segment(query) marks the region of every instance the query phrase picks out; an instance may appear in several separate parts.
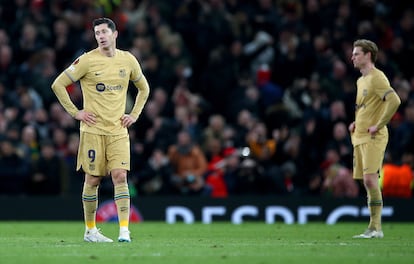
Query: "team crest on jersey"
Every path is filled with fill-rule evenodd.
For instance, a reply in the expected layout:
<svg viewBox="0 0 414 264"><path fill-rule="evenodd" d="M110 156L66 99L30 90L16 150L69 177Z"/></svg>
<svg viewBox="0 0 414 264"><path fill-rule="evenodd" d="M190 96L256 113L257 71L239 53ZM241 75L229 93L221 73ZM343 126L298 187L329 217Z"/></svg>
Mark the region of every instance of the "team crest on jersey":
<svg viewBox="0 0 414 264"><path fill-rule="evenodd" d="M120 69L119 72L119 76L122 78L126 77L126 70L124 69Z"/></svg>
<svg viewBox="0 0 414 264"><path fill-rule="evenodd" d="M363 91L363 96L367 96L368 95L368 91L369 90L365 89Z"/></svg>

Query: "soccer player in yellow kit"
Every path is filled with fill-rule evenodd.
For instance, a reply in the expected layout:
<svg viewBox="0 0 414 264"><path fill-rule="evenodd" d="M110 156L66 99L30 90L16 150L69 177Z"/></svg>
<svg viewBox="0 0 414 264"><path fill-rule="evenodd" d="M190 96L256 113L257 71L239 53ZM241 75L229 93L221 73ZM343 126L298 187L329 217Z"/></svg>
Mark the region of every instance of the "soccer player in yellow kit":
<svg viewBox="0 0 414 264"><path fill-rule="evenodd" d="M375 63L378 51L377 45L369 40L361 39L355 41L353 45L352 60L355 68L359 69L361 75L357 82L357 91L355 108L355 121L349 125L352 141L354 148L354 159L353 178L357 180L362 180L368 197L368 206L370 214L370 221L367 229L364 233L354 236L354 238L381 238L384 236L381 223L381 216L383 204L382 196L378 178L388 141L388 130L386 126L398 108L401 102L399 97L390 85L389 81L383 72L375 67Z"/></svg>
<svg viewBox="0 0 414 264"><path fill-rule="evenodd" d="M80 56L65 70L60 74L52 84L52 88L60 102L67 112L80 122L80 142L77 160L77 170L82 169L85 175L82 197L85 225L84 240L88 242L113 242L113 240L104 236L96 226L96 212L98 204L98 188L101 181L104 176L110 175L114 186L114 198L117 208L120 229L118 242L131 242L129 229L130 199L127 178L127 172L130 168L130 145L128 127L135 123L139 116L149 95L149 85L136 58L130 53L116 48L116 41L118 34L115 23L107 18L98 18L93 21L93 28L98 47ZM83 97L83 109L78 109L71 100L66 88L69 84L80 81ZM138 91L134 106L129 114L125 114L128 85L130 81L137 87Z"/></svg>

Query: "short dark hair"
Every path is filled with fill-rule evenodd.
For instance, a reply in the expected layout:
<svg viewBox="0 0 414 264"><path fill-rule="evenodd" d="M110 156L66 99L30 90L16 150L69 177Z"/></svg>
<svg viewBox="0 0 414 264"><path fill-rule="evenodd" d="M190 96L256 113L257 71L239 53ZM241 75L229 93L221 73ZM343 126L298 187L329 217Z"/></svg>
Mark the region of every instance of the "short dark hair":
<svg viewBox="0 0 414 264"><path fill-rule="evenodd" d="M104 18L98 18L93 20L93 28L95 28L95 26L102 24L107 24L110 29L114 32L116 31L116 26L115 24L111 19L103 17Z"/></svg>
<svg viewBox="0 0 414 264"><path fill-rule="evenodd" d="M364 54L369 53L367 52L371 53L371 61L374 62L376 61L377 57L378 49L377 45L373 42L369 40L365 39L359 39L355 41L353 45L355 47L360 47Z"/></svg>

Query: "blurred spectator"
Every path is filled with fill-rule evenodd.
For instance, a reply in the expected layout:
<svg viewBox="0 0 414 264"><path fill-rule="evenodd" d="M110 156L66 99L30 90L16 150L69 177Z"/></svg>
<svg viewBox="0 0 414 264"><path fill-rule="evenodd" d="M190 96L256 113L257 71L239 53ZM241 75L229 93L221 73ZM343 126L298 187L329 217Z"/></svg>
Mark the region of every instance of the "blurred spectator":
<svg viewBox="0 0 414 264"><path fill-rule="evenodd" d="M67 156L69 151L68 148L68 136L69 136L65 130L63 128L57 127L51 131L51 138L53 142L55 150L56 150L56 154L61 157L65 157Z"/></svg>
<svg viewBox="0 0 414 264"><path fill-rule="evenodd" d="M171 185L173 170L167 155L161 148L155 148L146 163L133 179L135 185L139 195L166 195L175 193L172 191L173 186Z"/></svg>
<svg viewBox="0 0 414 264"><path fill-rule="evenodd" d="M393 142L396 143L399 147L397 148L401 151L405 152L414 153L414 134L411 132L414 131L414 100L410 100L407 104L405 109L404 110L404 119L398 127L395 132L396 134L396 140ZM397 157L392 157L394 158L399 158ZM395 159L393 160L396 161Z"/></svg>
<svg viewBox="0 0 414 264"><path fill-rule="evenodd" d="M296 186L300 188L306 188L309 184L310 177L320 168L315 168L315 164L319 164L323 161L324 157L322 146L323 146L317 124L317 118L314 116L310 116L303 119L304 122L299 135L293 137L291 136L285 144L285 148L290 148L290 155L286 159L290 159L295 158L295 162L299 169L298 175L294 180Z"/></svg>
<svg viewBox="0 0 414 264"><path fill-rule="evenodd" d="M68 177L67 168L63 157L58 155L52 140L46 139L41 142L41 151L39 159L36 160L32 166L32 174L28 182L27 190L30 195L62 195L67 192L68 182Z"/></svg>
<svg viewBox="0 0 414 264"><path fill-rule="evenodd" d="M67 187L67 191L68 195L80 195L82 190L81 186L83 182L83 176L84 176L82 171L76 171L77 154L79 145L79 133L75 132L68 135L67 151L64 157L65 163L66 163L65 167L67 168L67 180L68 178Z"/></svg>
<svg viewBox="0 0 414 264"><path fill-rule="evenodd" d="M42 102L45 108L49 108L52 103L56 101L56 98L53 92L50 88L52 83L54 79L57 75L57 71L55 66L56 62L56 53L54 49L46 48L36 53L33 57L33 63L36 65L32 67L31 71L32 77L32 81L31 85L34 91L42 98Z"/></svg>
<svg viewBox="0 0 414 264"><path fill-rule="evenodd" d="M383 166L380 180L383 193L384 197L410 198L412 197L414 186L414 154L406 152L402 155L402 164L397 164L385 163Z"/></svg>
<svg viewBox="0 0 414 264"><path fill-rule="evenodd" d="M351 141L349 135L347 125L343 122L339 122L334 125L332 133L333 133L332 137L327 143L327 149L337 149L339 156L339 162L344 166L349 169L351 169L353 165L353 150Z"/></svg>
<svg viewBox="0 0 414 264"><path fill-rule="evenodd" d="M218 114L214 114L216 115L211 115L205 128L203 129L201 137L201 144L202 150L206 153L208 150L208 145L210 144L213 139L217 139L221 145L222 141L223 143L224 131L226 124L224 117Z"/></svg>
<svg viewBox="0 0 414 264"><path fill-rule="evenodd" d="M190 109L190 106L182 105L176 105L174 111L174 116L172 121L174 122L174 127L178 128L180 130L186 130L196 142L200 142L201 132L201 126L199 123L198 114Z"/></svg>
<svg viewBox="0 0 414 264"><path fill-rule="evenodd" d="M24 184L27 180L30 174L30 165L25 159L21 157L17 154L16 149L12 141L6 138L0 138L0 178L2 182L0 186L0 195L21 195L25 194Z"/></svg>
<svg viewBox="0 0 414 264"><path fill-rule="evenodd" d="M256 161L246 156L246 154L236 152L235 154L229 156L226 163L227 164L224 177L226 181L228 188L229 194L236 195L244 195L261 194L261 190L262 186L260 181L262 176L263 170Z"/></svg>
<svg viewBox="0 0 414 264"><path fill-rule="evenodd" d="M13 51L11 47L10 47L8 43L3 43L5 44L0 44L0 82L2 82L7 88L11 88L14 84L14 80L16 80L17 74L17 68L15 63L13 63ZM0 35L2 31L0 29Z"/></svg>
<svg viewBox="0 0 414 264"><path fill-rule="evenodd" d="M236 122L233 126L235 130L237 132L235 136L235 146L238 147L243 147L247 146L247 142L246 141L248 133L253 127L257 121L250 111L243 109L238 114Z"/></svg>
<svg viewBox="0 0 414 264"><path fill-rule="evenodd" d="M51 44L56 53L56 72L60 72L64 70L74 59L74 54L76 50L76 46L71 42L72 34L69 22L66 19L60 18L53 22L53 32L52 30L53 38L52 37L53 42Z"/></svg>
<svg viewBox="0 0 414 264"><path fill-rule="evenodd" d="M352 171L344 166L340 164L340 158L338 150L334 148L331 148L326 151L326 158L321 165L322 172L323 176L322 189L322 195L332 196L338 198L353 198L358 197L359 193L359 187L355 180L352 177Z"/></svg>
<svg viewBox="0 0 414 264"><path fill-rule="evenodd" d="M219 197L223 198L228 196L227 188L224 177L224 169L226 165L226 154L231 151L234 151L234 148L225 148L222 144L222 139L215 137L211 137L206 139L204 152L206 153L207 163L208 161L207 171L205 177L205 181L211 188L211 197Z"/></svg>
<svg viewBox="0 0 414 264"><path fill-rule="evenodd" d="M252 57L252 60L250 64L250 68L251 74L256 74L258 71L261 65L269 65L273 61L275 52L273 46L274 41L272 35L264 31L258 31L255 35L253 40L246 44L243 48L246 55Z"/></svg>
<svg viewBox="0 0 414 264"><path fill-rule="evenodd" d="M252 128L247 135L247 142L251 152L251 157L257 161L266 168L272 166L274 154L276 153L277 142L270 134L270 138L266 127L263 123L259 122Z"/></svg>
<svg viewBox="0 0 414 264"><path fill-rule="evenodd" d="M48 122L49 121L49 117L48 113L45 108L39 108L39 109L35 111L31 124L33 124L36 129L38 132L40 138L43 139L48 138L50 135L50 126Z"/></svg>
<svg viewBox="0 0 414 264"><path fill-rule="evenodd" d="M330 102L331 101L340 100L343 96L343 90L342 85L347 75L347 69L346 64L339 59L333 57L330 68L331 66L330 72L326 75L321 77L321 88L326 94Z"/></svg>
<svg viewBox="0 0 414 264"><path fill-rule="evenodd" d="M245 110L249 111L251 114L257 117L261 117L265 114L263 112L265 111L263 101L261 100L263 96L257 86L253 83L253 79L243 75L238 79L238 86L234 89L233 93L229 95L231 99L227 106L226 120L232 124L236 123L238 114L242 111Z"/></svg>
<svg viewBox="0 0 414 264"><path fill-rule="evenodd" d="M19 38L13 43L15 46L14 48L16 52L14 57L17 63L21 64L25 62L29 57L29 59L39 50L44 47L44 43L41 39L39 34L39 30L33 22L29 21L25 21L22 26L20 31Z"/></svg>
<svg viewBox="0 0 414 264"><path fill-rule="evenodd" d="M162 87L155 87L152 91L151 100L154 102L158 105L159 113L160 115L165 117L172 118L173 116L173 107L174 107L171 101L170 99L169 101L169 96L165 89Z"/></svg>
<svg viewBox="0 0 414 264"><path fill-rule="evenodd" d="M18 151L25 160L32 164L38 160L40 153L40 147L38 134L34 126L30 125L27 125L22 128L21 137L21 142L18 146Z"/></svg>
<svg viewBox="0 0 414 264"><path fill-rule="evenodd" d="M173 183L174 187L178 193L194 195L209 195L210 189L205 185L204 176L207 171L207 161L205 156L198 144L193 141L189 132L182 130L177 134L177 142L168 149L168 156L172 166L173 166Z"/></svg>

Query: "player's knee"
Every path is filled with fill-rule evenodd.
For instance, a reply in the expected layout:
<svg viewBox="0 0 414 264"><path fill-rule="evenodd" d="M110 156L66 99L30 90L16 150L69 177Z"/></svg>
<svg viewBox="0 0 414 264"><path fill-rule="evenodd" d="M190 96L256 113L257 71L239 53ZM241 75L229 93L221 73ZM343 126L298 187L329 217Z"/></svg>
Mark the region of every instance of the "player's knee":
<svg viewBox="0 0 414 264"><path fill-rule="evenodd" d="M364 178L364 186L368 189L376 188L378 184L377 175L375 174L371 174L373 175L365 175Z"/></svg>
<svg viewBox="0 0 414 264"><path fill-rule="evenodd" d="M102 178L101 177L93 176L86 174L85 177L85 184L89 185L90 186L98 186L100 183Z"/></svg>
<svg viewBox="0 0 414 264"><path fill-rule="evenodd" d="M111 173L113 184L116 185L127 183L127 172L124 170L113 170Z"/></svg>

